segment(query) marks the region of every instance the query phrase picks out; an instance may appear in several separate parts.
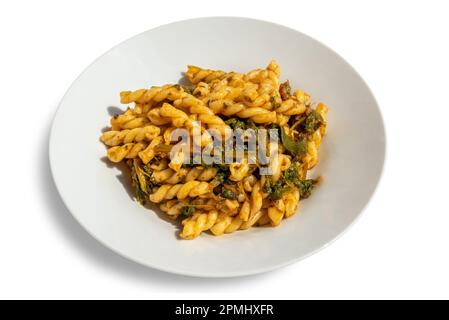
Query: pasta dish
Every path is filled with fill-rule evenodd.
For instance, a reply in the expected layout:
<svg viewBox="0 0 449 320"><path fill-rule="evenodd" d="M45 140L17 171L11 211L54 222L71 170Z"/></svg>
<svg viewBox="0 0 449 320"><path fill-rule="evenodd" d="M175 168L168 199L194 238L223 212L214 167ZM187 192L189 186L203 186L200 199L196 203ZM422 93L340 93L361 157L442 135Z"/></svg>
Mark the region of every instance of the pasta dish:
<svg viewBox="0 0 449 320"><path fill-rule="evenodd" d="M141 204L154 203L172 219L179 219L181 226L180 239L193 239L206 231L214 235L221 235L256 226L278 226L282 220L295 215L299 200L308 198L319 179L308 178L307 173L317 164L319 148L326 129L326 114L328 110L326 104L313 102L304 90L293 91L288 81L280 82L280 66L273 60L266 68L243 73L205 69L195 66L188 66L185 76L191 82L188 86L170 84L120 93L121 104L133 104L122 113L112 117L110 121L111 129L101 134L101 140L107 147L107 158L114 163L125 162L129 167L136 198Z"/></svg>

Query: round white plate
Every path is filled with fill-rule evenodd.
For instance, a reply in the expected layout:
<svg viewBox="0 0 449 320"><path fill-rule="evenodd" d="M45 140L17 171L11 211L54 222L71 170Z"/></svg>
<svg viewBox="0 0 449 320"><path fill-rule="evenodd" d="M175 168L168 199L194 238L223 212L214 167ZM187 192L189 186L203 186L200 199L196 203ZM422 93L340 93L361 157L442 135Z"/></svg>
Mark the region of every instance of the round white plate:
<svg viewBox="0 0 449 320"><path fill-rule="evenodd" d="M83 72L66 93L55 116L50 139L50 163L56 185L65 203L74 216L87 231L107 247L124 256L139 263L168 272L203 277L227 277L254 274L274 269L299 260L326 246L348 228L360 214L372 195L380 178L385 156L385 134L380 111L370 90L353 68L334 52L322 44L299 32L276 24L243 18L220 17L195 19L173 23L140 34L118 45L99 58ZM254 228L219 237L204 234L192 241L179 240L176 235L180 228L154 211L143 208L131 199L128 174L105 161L105 147L99 140L102 130L109 123L110 113L126 107L119 104L119 92L180 81L187 64L226 70L245 71L266 66L271 59L276 59L281 67L281 80L289 79L293 88L301 88L310 93L315 101L324 101L330 108L328 120L328 132L319 151L320 161L313 174L323 176L323 183L316 188L310 198L300 202L300 212L276 228Z"/></svg>

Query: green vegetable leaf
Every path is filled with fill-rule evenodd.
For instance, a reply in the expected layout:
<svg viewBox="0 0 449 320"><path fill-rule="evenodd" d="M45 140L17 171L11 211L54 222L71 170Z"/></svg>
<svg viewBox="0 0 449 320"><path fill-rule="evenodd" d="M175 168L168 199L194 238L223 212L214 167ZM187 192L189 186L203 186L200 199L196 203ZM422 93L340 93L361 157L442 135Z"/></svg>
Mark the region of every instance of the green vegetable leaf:
<svg viewBox="0 0 449 320"><path fill-rule="evenodd" d="M220 165L214 164L214 167L217 168L217 173L214 179L212 180L210 184L215 187L218 186L222 185L228 182L228 179L230 175L229 167L226 165Z"/></svg>
<svg viewBox="0 0 449 320"><path fill-rule="evenodd" d="M315 184L317 183L317 180L309 179L305 180L300 180L297 186L299 188L300 192L300 197L304 199L304 198L308 198L310 196Z"/></svg>
<svg viewBox="0 0 449 320"><path fill-rule="evenodd" d="M272 182L271 179L267 179L264 185L263 190L266 194L267 192L269 197L272 200L278 200L282 198L285 194L291 191L291 188L287 185L281 180L275 183Z"/></svg>
<svg viewBox="0 0 449 320"><path fill-rule="evenodd" d="M236 129L240 129L244 130L246 125L245 126L245 122L243 120L235 118L231 118L225 121L225 123L231 127L231 128L235 130Z"/></svg>
<svg viewBox="0 0 449 320"><path fill-rule="evenodd" d="M262 190L263 190L264 193L266 193L270 194L272 191L271 180L268 178L267 178Z"/></svg>
<svg viewBox="0 0 449 320"><path fill-rule="evenodd" d="M286 194L291 191L291 188L287 186L282 185L281 183L278 183L274 185L272 191L269 195L270 199L274 200L278 200L280 199Z"/></svg>
<svg viewBox="0 0 449 320"><path fill-rule="evenodd" d="M315 110L312 110L303 121L301 124L301 128L308 134L313 134L320 126L320 125L324 123L322 116Z"/></svg>
<svg viewBox="0 0 449 320"><path fill-rule="evenodd" d="M144 205L146 201L146 193L142 190L137 173L136 172L135 167L132 167L131 178L132 176L132 185L135 189L135 195L136 199L140 204Z"/></svg>
<svg viewBox="0 0 449 320"><path fill-rule="evenodd" d="M236 197L235 193L231 190L224 188L223 188L221 192L221 196L224 198L234 200L236 199Z"/></svg>
<svg viewBox="0 0 449 320"><path fill-rule="evenodd" d="M300 192L300 196L302 199L307 198L310 196L315 184L317 183L317 180L311 179L301 180L298 174L298 170L297 165L292 165L291 167L284 172L283 179L285 183L296 186L298 188Z"/></svg>
<svg viewBox="0 0 449 320"><path fill-rule="evenodd" d="M293 164L285 171L283 177L286 182L289 183L296 185L300 180L298 174L298 170L297 165Z"/></svg>
<svg viewBox="0 0 449 320"><path fill-rule="evenodd" d="M287 150L293 155L299 157L301 157L307 153L307 141L305 137L300 138L299 140L295 140L287 135L284 129L281 126L281 139L282 143Z"/></svg>
<svg viewBox="0 0 449 320"><path fill-rule="evenodd" d="M220 184L224 184L227 179L228 178L226 173L223 171L221 171L217 173L215 178L219 185Z"/></svg>
<svg viewBox="0 0 449 320"><path fill-rule="evenodd" d="M185 206L180 210L180 214L185 216L189 216L193 214L195 211L195 207L191 206Z"/></svg>
<svg viewBox="0 0 449 320"><path fill-rule="evenodd" d="M232 128L232 129L237 130L235 129L240 129L244 130L251 129L257 130L259 128L258 127L252 120L248 120L236 118L231 118L227 120L224 122Z"/></svg>
<svg viewBox="0 0 449 320"><path fill-rule="evenodd" d="M193 95L194 87L192 87L181 85L180 87L187 93Z"/></svg>
<svg viewBox="0 0 449 320"><path fill-rule="evenodd" d="M275 108L275 109L280 107L282 102L282 98L278 96L272 96L270 100L272 107Z"/></svg>

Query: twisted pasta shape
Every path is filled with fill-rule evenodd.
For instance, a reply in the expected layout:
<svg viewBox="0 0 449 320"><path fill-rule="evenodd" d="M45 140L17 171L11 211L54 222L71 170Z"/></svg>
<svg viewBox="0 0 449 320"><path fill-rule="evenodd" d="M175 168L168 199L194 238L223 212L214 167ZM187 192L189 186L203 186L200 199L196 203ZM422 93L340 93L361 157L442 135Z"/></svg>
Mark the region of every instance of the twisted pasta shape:
<svg viewBox="0 0 449 320"><path fill-rule="evenodd" d="M187 65L188 68L185 74L192 84L196 84L200 82L203 82L208 83L216 79L221 79L225 74L226 76L226 72L219 70L202 69L202 68L195 66L191 65Z"/></svg>
<svg viewBox="0 0 449 320"><path fill-rule="evenodd" d="M193 91L193 95L196 97L197 97L204 102L207 101L208 97L210 93L210 87L208 83L203 82L199 82Z"/></svg>
<svg viewBox="0 0 449 320"><path fill-rule="evenodd" d="M102 134L101 139L102 142L109 146L116 146L125 143L148 141L150 141L156 137L160 134L160 128L156 126L152 125L148 125L148 126L131 129L126 129L118 131L114 130L108 131Z"/></svg>
<svg viewBox="0 0 449 320"><path fill-rule="evenodd" d="M210 127L217 129L220 133L224 134L225 130L229 128L222 119L213 112L210 108L205 105L203 101L192 96L186 96L177 100L173 103L176 108L180 108L188 111L189 113L198 115L197 119L203 123L207 124Z"/></svg>
<svg viewBox="0 0 449 320"><path fill-rule="evenodd" d="M241 118L253 120L252 121L259 124L276 122L276 112L270 111L266 109L259 107L248 107L241 103L237 103L230 100L217 100L209 102L209 106L213 112L217 113L222 114L229 117L235 115Z"/></svg>
<svg viewBox="0 0 449 320"><path fill-rule="evenodd" d="M325 134L326 126L325 124L322 124L312 135L308 142L307 147L307 154L304 156L303 161L307 166L306 168L309 169L313 168L317 164L318 160L318 149L321 144L323 134ZM325 122L326 116L328 109L326 105L321 103L317 106L316 110L322 117Z"/></svg>
<svg viewBox="0 0 449 320"><path fill-rule="evenodd" d="M277 113L276 115L276 119L275 123L281 126L285 126L287 125L290 118L290 116L288 116L281 114Z"/></svg>
<svg viewBox="0 0 449 320"><path fill-rule="evenodd" d="M258 181L253 185L250 199L246 200L243 204L241 208L239 213L239 217L245 222L249 221L253 217L261 210L263 202L262 187L261 188L262 185L260 181Z"/></svg>
<svg viewBox="0 0 449 320"><path fill-rule="evenodd" d="M163 116L160 113L161 108L153 108L147 113L147 117L150 121L153 124L159 126L165 125L171 123L171 119Z"/></svg>
<svg viewBox="0 0 449 320"><path fill-rule="evenodd" d="M271 61L269 65L268 65L266 69L257 69L253 70L246 74L246 79L251 82L258 83L261 87L265 87L270 91L279 90L279 85L280 67L275 61Z"/></svg>
<svg viewBox="0 0 449 320"><path fill-rule="evenodd" d="M187 218L182 221L183 228L181 234L180 232L180 237L184 239L189 240L193 239L199 236L202 232L210 229L215 223L217 219L218 215L217 211L213 210L206 213L194 213L191 217Z"/></svg>
<svg viewBox="0 0 449 320"><path fill-rule="evenodd" d="M149 89L141 89L134 91L124 91L120 93L121 103L126 104L134 102L141 104L157 103L166 100L173 101L180 98L186 94L182 87L178 85L173 85L169 84L161 87L152 87Z"/></svg>
<svg viewBox="0 0 449 320"><path fill-rule="evenodd" d="M273 96L279 88L279 67L276 62L272 61L266 69L256 69L250 72L245 75L233 72L228 73L221 77L221 80L216 79L210 83L212 90L210 94L210 100L235 100L235 102L240 102L250 107L261 107L267 109L271 109L272 106L270 102Z"/></svg>
<svg viewBox="0 0 449 320"><path fill-rule="evenodd" d="M156 183L177 184L177 183L191 181L195 180L200 181L210 181L216 176L217 172L216 168L195 167L190 169L184 168L181 169L177 172L169 168L159 171L153 172L152 176Z"/></svg>
<svg viewBox="0 0 449 320"><path fill-rule="evenodd" d="M284 211L283 211L274 206L268 208L268 216L270 220L272 226L278 226L283 218L284 216Z"/></svg>
<svg viewBox="0 0 449 320"><path fill-rule="evenodd" d="M150 113L157 113L159 117L162 117L164 123L170 122L176 127L186 127L189 131L191 137L195 138L195 131L201 133L200 142L201 146L205 146L211 143L212 139L210 135L200 124L196 122L196 117L187 115L184 111L178 109L167 103L164 103L161 108L154 109L149 112L149 116L151 120Z"/></svg>
<svg viewBox="0 0 449 320"><path fill-rule="evenodd" d="M240 225L240 229L243 230L247 229L251 227L257 223L264 215L266 210L265 209L260 211L259 211L256 213L246 221L245 221Z"/></svg>
<svg viewBox="0 0 449 320"><path fill-rule="evenodd" d="M138 155L144 164L146 164L150 162L156 155L155 148L157 145L161 144L163 140L163 136L159 136L155 138L154 138L146 148L138 153Z"/></svg>
<svg viewBox="0 0 449 320"><path fill-rule="evenodd" d="M234 163L230 164L229 168L231 173L229 179L233 181L240 181L242 180L248 175L250 167L248 163L248 162L247 158L243 159L241 163Z"/></svg>
<svg viewBox="0 0 449 320"><path fill-rule="evenodd" d="M177 199L182 200L188 197L195 197L209 193L211 191L207 182L193 181L189 181L184 184L178 184L174 185L168 184L161 185L156 191L156 192L150 195L150 201L155 203L159 203L164 200L170 200L177 196Z"/></svg>
<svg viewBox="0 0 449 320"><path fill-rule="evenodd" d="M176 218L180 213L182 208L189 204L188 202L176 200L170 200L165 202L160 205L161 210L166 213L169 217L174 218Z"/></svg>
<svg viewBox="0 0 449 320"><path fill-rule="evenodd" d="M141 142L137 142L139 143L127 143L121 146L116 146L109 148L107 152L107 156L109 160L116 163L121 161L126 158L127 159L131 159L137 157L140 151L144 149L146 146L146 144Z"/></svg>
<svg viewBox="0 0 449 320"><path fill-rule="evenodd" d="M218 130L221 134L225 134L225 130L229 128L220 117L216 116L211 110L202 104L198 104L199 99L194 99L198 101L196 101L191 105L187 102L182 107L186 107L190 105L189 109L191 113L199 115L196 118L201 122L208 125L210 128L214 128ZM160 109L160 115L172 119L172 123L177 127L182 127L184 126L190 129L194 129L194 126L199 126L196 122L191 119L185 112L165 102ZM211 139L209 135L205 135L202 138L202 145L204 146L210 143ZM194 101L189 98L186 100L182 101ZM177 106L181 107L181 103L177 103Z"/></svg>
<svg viewBox="0 0 449 320"><path fill-rule="evenodd" d="M272 60L267 67L243 73L204 69L189 65L185 74L194 86L190 88L171 84L132 91L124 91L120 93L121 104L135 103L135 107L109 119L112 129L103 133L100 139L108 146L107 157L114 162L124 161L131 167L139 201L151 190L148 200L159 205L171 220L182 216L182 230L179 236L184 239L194 239L206 230L215 236L264 225L278 226L282 220L295 214L302 191L292 183L298 184L295 179L305 180L309 169L313 168L318 160L318 150L326 130L327 105L319 103L313 111L306 92L297 89L292 95L289 83L280 84L280 66ZM241 162L222 166L205 167L200 165L188 167L183 164L188 152L195 152L199 132L202 147L215 155L219 155L213 147L211 133L206 129L216 129L227 139L232 137L229 126L225 122L226 116L255 122L258 128L270 128L267 124L274 123L283 128L289 136L307 139L307 150L302 158L293 155L287 145L270 142L269 146L271 177L251 173L257 166L249 165L249 157L254 155L247 153ZM186 128L191 134L185 148L173 149L176 128ZM231 119L232 126L254 128L250 121L238 121ZM292 127L289 120L292 116L297 116ZM322 119L314 113L311 118L306 118L312 112L317 112ZM268 178L272 183L263 188Z"/></svg>
<svg viewBox="0 0 449 320"><path fill-rule="evenodd" d="M247 100L251 101L256 99L258 95L257 89L259 85L248 82L241 80L237 81L234 79L225 78L225 79L218 81L211 82L210 89L209 99L213 101L216 100L221 100L225 99L229 100L233 100L237 99L242 100Z"/></svg>
<svg viewBox="0 0 449 320"><path fill-rule="evenodd" d="M288 116L303 114L306 110L306 108L305 104L299 103L297 100L290 98L282 102L280 106L274 110L276 113L281 114Z"/></svg>
<svg viewBox="0 0 449 320"><path fill-rule="evenodd" d="M290 193L289 193L283 197L283 201L285 206L285 217L288 218L295 214L296 213L296 209L299 203L300 198L300 194L298 189L294 189L294 191Z"/></svg>
<svg viewBox="0 0 449 320"><path fill-rule="evenodd" d="M247 192L251 192L253 188L257 181L257 179L254 175L250 175L242 180L243 189Z"/></svg>
<svg viewBox="0 0 449 320"><path fill-rule="evenodd" d="M326 129L326 120L327 116L328 108L325 104L321 103L319 103L316 108L315 110L320 114L324 122L325 123L321 125L319 129L320 135L320 139L323 135L324 136ZM321 142L321 138L318 144L317 142L318 146L319 146Z"/></svg>
<svg viewBox="0 0 449 320"><path fill-rule="evenodd" d="M271 60L269 64L266 69L274 73L277 78L279 78L281 73L280 66L275 60Z"/></svg>
<svg viewBox="0 0 449 320"><path fill-rule="evenodd" d="M171 120L172 124L176 127L183 127L185 126L187 128L192 129L195 125L194 121L183 111L178 109L171 105L165 102L159 110L160 117L161 116Z"/></svg>
<svg viewBox="0 0 449 320"><path fill-rule="evenodd" d="M114 116L111 118L110 122L113 130L132 129L145 126L148 122L148 118L135 115L131 109L127 109L123 114Z"/></svg>
<svg viewBox="0 0 449 320"><path fill-rule="evenodd" d="M269 220L272 226L278 226L284 217L287 218L295 214L298 203L299 202L300 194L298 189L294 188L294 190L283 196L280 200L276 201L274 206L270 206L267 212Z"/></svg>
<svg viewBox="0 0 449 320"><path fill-rule="evenodd" d="M271 221L268 215L268 213L264 214L258 219L258 220L256 224L259 226L263 226L269 224L270 224Z"/></svg>
<svg viewBox="0 0 449 320"><path fill-rule="evenodd" d="M239 217L232 217L225 213L221 213L218 217L215 223L210 229L211 233L215 235L216 236L222 235L225 233L231 233L239 229L243 222Z"/></svg>

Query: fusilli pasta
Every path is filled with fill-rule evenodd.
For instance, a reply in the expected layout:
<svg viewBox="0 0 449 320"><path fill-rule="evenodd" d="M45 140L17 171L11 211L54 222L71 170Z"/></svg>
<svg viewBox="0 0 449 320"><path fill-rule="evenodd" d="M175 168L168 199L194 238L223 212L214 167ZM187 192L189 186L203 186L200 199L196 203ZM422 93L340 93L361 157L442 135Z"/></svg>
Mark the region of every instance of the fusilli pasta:
<svg viewBox="0 0 449 320"><path fill-rule="evenodd" d="M111 128L103 133L99 139L107 146L107 158L113 162L125 162L129 166L136 199L143 204L148 201L159 205L161 210L171 219L181 219L180 239L194 239L204 232L217 236L256 226L276 226L296 213L300 200L309 197L314 186L320 179L307 179L307 172L318 164L318 151L326 131L326 119L328 108L325 104L312 102L308 93L302 90L292 91L288 81L280 83L280 66L272 60L266 68L256 69L244 73L207 69L189 65L185 75L192 85L186 86L170 84L120 93L120 103L135 105L110 119ZM252 130L256 135L265 134L263 129L276 130L280 139L266 144L260 144L265 138L258 136L257 156L250 152L248 145L237 147L234 134L229 134L231 129ZM240 150L244 157L226 163L223 144L232 142L232 157ZM260 161L260 151L267 151L268 163ZM216 129L223 140L216 146L215 135L212 129ZM178 129L185 129L189 136L186 140L179 136ZM206 151L213 162L205 157Z"/></svg>

